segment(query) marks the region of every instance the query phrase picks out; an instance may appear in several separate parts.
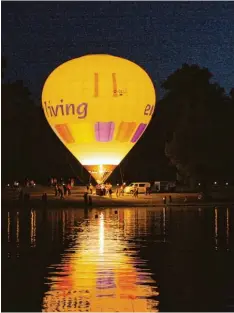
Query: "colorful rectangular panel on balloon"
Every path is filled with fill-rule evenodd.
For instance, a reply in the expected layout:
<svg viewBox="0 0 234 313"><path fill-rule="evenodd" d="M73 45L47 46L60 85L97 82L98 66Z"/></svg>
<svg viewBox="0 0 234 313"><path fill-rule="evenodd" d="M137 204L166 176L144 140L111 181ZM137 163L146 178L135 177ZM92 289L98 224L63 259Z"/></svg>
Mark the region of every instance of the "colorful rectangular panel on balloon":
<svg viewBox="0 0 234 313"><path fill-rule="evenodd" d="M141 123L138 127L136 131L131 140L132 143L134 143L140 138L147 126L147 124Z"/></svg>
<svg viewBox="0 0 234 313"><path fill-rule="evenodd" d="M85 123L82 122L82 123L73 124L69 125L70 130L73 137L76 143L85 143L92 142L94 139L93 129L91 124Z"/></svg>
<svg viewBox="0 0 234 313"><path fill-rule="evenodd" d="M111 141L113 137L114 129L115 125L114 122L97 122L95 125L95 137L97 141L102 142L107 142Z"/></svg>
<svg viewBox="0 0 234 313"><path fill-rule="evenodd" d="M73 143L75 142L73 137L72 136L68 127L67 124L59 124L55 125L56 133L57 131L59 135L66 143L70 144L68 143Z"/></svg>
<svg viewBox="0 0 234 313"><path fill-rule="evenodd" d="M134 122L121 122L119 126L117 134L115 139L118 141L123 142L128 142L130 139L132 135L134 130L136 127L136 123Z"/></svg>

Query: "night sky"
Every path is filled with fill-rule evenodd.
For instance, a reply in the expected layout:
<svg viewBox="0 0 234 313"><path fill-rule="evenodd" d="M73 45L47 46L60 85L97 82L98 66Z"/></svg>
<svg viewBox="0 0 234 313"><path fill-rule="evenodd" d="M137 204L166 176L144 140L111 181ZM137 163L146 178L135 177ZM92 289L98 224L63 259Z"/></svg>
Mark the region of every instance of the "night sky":
<svg viewBox="0 0 234 313"><path fill-rule="evenodd" d="M214 78L228 93L234 84L234 2L228 2L90 2L2 2L2 55L6 56L8 63L7 78L11 80L22 79L32 92L35 100L39 105L42 87L45 80L52 70L62 63L76 57L91 53L106 53L130 59L143 67L153 79L158 90L158 96L162 98L161 82L184 63L195 63L208 68L214 74Z"/></svg>

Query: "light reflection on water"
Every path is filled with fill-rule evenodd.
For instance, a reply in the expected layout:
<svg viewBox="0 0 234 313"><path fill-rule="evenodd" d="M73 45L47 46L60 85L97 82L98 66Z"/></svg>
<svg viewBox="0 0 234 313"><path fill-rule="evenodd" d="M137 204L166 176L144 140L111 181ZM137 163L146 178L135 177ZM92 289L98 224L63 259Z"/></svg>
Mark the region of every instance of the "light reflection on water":
<svg viewBox="0 0 234 313"><path fill-rule="evenodd" d="M230 230L230 221L229 208L227 208L226 211L226 240L227 250L229 250L229 238L230 232L229 234Z"/></svg>
<svg viewBox="0 0 234 313"><path fill-rule="evenodd" d="M32 210L31 213L31 220L30 218L31 224L31 230L30 237L31 243L31 247L36 247L36 215L37 217L36 211Z"/></svg>
<svg viewBox="0 0 234 313"><path fill-rule="evenodd" d="M215 208L215 249L218 250L218 210L219 209Z"/></svg>
<svg viewBox="0 0 234 313"><path fill-rule="evenodd" d="M123 311L127 312L136 311L146 312L157 311L158 301L152 299L159 294L156 284L146 267L146 262L138 257L137 252L132 244L130 248L126 239L134 228L135 224L131 223L131 214L135 212L131 210L123 212L127 214L127 220L119 222L117 210L111 217L108 213L109 210L104 210L100 212L91 211L89 220L85 220L78 226L74 226L78 231L76 240L72 247L67 249L63 255L60 264L54 264L50 266L50 272L47 281L50 290L45 293L43 301L43 311L49 312L58 311L89 311L93 312L102 311L110 312ZM137 219L140 224L146 223L146 219Z"/></svg>
<svg viewBox="0 0 234 313"><path fill-rule="evenodd" d="M233 208L172 208L131 208L111 209L107 208L84 211L79 209L55 210L48 210L44 216L42 211L31 210L27 213L19 210L5 211L3 217L3 246L10 264L5 261L7 266L11 265L7 278L12 284L21 285L22 281L18 280L15 271L16 259L24 264L26 259L29 264L36 261L35 270L32 266L32 273L36 275L36 270L43 272L44 265L41 260L46 260L45 264L46 270L44 281L43 294L36 296L40 299L40 308L29 310L50 312L61 311L99 311L146 312L171 310L184 311L183 303L189 304L184 310L192 310L197 296L202 297L202 285L204 280L204 290L210 288L212 293L212 279L216 279L217 272L207 282L204 278L210 266L216 268L212 259L218 255L217 263L228 268L233 250ZM227 302L234 303L234 297L231 290L233 284L231 280L226 282L231 286L230 290L224 285L227 290ZM19 295L23 310L27 310L27 304L29 300ZM213 308L209 301L218 298L213 297L201 300L207 301L206 308ZM199 277L187 279L192 273L192 268ZM213 263L205 262L208 256ZM31 281L24 272L23 278ZM38 288L35 284L34 290L35 294ZM7 297L12 293L6 290ZM200 293L194 295L199 287ZM220 272L220 278L226 277ZM38 270L41 261L42 266Z"/></svg>

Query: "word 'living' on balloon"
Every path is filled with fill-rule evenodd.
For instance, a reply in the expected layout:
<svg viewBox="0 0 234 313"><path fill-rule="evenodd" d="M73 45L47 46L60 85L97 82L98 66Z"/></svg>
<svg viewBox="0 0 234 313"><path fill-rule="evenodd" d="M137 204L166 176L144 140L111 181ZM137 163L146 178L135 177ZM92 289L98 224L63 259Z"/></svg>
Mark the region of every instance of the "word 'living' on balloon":
<svg viewBox="0 0 234 313"><path fill-rule="evenodd" d="M70 115L70 113L73 115L77 114L78 118L81 119L85 118L87 115L88 104L86 103L80 103L77 107L73 104L64 104L62 103L58 105L53 106L51 105L47 105L47 102L44 102L45 106L46 113L48 117L57 117L60 110L62 116L66 115Z"/></svg>
<svg viewBox="0 0 234 313"><path fill-rule="evenodd" d="M53 106L51 105L47 105L47 102L44 102L45 106L45 110L48 117L57 117L59 112L62 116L66 115L70 115L70 113L73 115L77 114L78 119L82 119L86 117L87 115L88 108L88 104L86 103L80 103L80 104L76 106L73 104L64 104L62 103L58 105ZM147 104L144 111L144 115L149 115L151 116L154 110L154 106L152 105Z"/></svg>

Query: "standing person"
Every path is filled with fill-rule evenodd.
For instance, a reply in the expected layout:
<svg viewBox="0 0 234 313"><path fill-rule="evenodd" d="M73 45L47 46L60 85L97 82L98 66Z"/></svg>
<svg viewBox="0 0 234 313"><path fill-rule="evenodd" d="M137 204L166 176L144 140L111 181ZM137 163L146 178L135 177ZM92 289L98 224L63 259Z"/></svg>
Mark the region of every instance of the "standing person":
<svg viewBox="0 0 234 313"><path fill-rule="evenodd" d="M69 182L66 187L67 193L69 195L71 195L71 186Z"/></svg>
<svg viewBox="0 0 234 313"><path fill-rule="evenodd" d="M105 196L106 194L106 189L104 184L101 185L102 195Z"/></svg>
<svg viewBox="0 0 234 313"><path fill-rule="evenodd" d="M65 183L63 183L63 192L65 196L67 193L67 188Z"/></svg>
<svg viewBox="0 0 234 313"><path fill-rule="evenodd" d="M58 185L56 183L54 187L55 192L55 196L56 198L59 193L58 190Z"/></svg>
<svg viewBox="0 0 234 313"><path fill-rule="evenodd" d="M148 189L148 195L151 195L151 186L149 186Z"/></svg>
<svg viewBox="0 0 234 313"><path fill-rule="evenodd" d="M75 179L71 178L71 187L74 187L74 180Z"/></svg>
<svg viewBox="0 0 234 313"><path fill-rule="evenodd" d="M64 199L64 197L63 190L61 185L59 185L58 188L58 192L60 196L60 199Z"/></svg>
<svg viewBox="0 0 234 313"><path fill-rule="evenodd" d="M137 198L138 198L138 188L135 184L134 189L133 196Z"/></svg>
<svg viewBox="0 0 234 313"><path fill-rule="evenodd" d="M121 195L124 196L124 185L121 185L120 190L120 197Z"/></svg>
<svg viewBox="0 0 234 313"><path fill-rule="evenodd" d="M91 182L90 185L89 189L91 194L93 193L93 186Z"/></svg>
<svg viewBox="0 0 234 313"><path fill-rule="evenodd" d="M146 187L146 191L145 195L150 195L150 187Z"/></svg>
<svg viewBox="0 0 234 313"><path fill-rule="evenodd" d="M105 187L105 195L107 196L109 193L109 185L110 184L106 183L104 189Z"/></svg>
<svg viewBox="0 0 234 313"><path fill-rule="evenodd" d="M110 186L109 193L109 197L112 198L112 188Z"/></svg>
<svg viewBox="0 0 234 313"><path fill-rule="evenodd" d="M138 198L138 187L136 187L135 197Z"/></svg>
<svg viewBox="0 0 234 313"><path fill-rule="evenodd" d="M117 184L116 192L116 196L118 199L119 195L119 184Z"/></svg>
<svg viewBox="0 0 234 313"><path fill-rule="evenodd" d="M134 186L133 193L133 197L136 197L136 190L137 188L135 184Z"/></svg>

